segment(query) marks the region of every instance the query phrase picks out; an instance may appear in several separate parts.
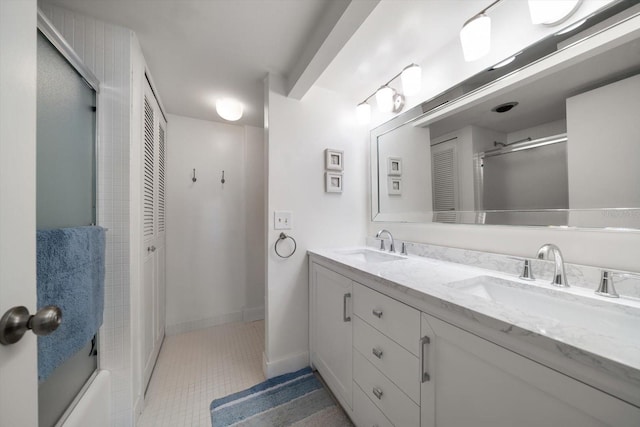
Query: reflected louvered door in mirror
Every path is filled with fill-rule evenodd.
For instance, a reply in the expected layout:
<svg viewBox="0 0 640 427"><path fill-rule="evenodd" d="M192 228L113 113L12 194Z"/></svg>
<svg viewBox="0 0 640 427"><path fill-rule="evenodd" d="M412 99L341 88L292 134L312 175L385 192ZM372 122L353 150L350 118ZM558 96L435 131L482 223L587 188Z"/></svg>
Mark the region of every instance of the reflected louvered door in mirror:
<svg viewBox="0 0 640 427"><path fill-rule="evenodd" d="M142 196L142 242L143 260L141 298L143 310L140 315L140 321L142 338L141 345L144 366L143 377L144 385L148 384L164 335L165 313L165 241L166 223L165 219L166 195L166 121L153 91L145 78L143 115Z"/></svg>
<svg viewBox="0 0 640 427"><path fill-rule="evenodd" d="M435 219L439 222L448 222L455 223L456 218L455 210L459 210L459 204L457 174L457 160L456 151L457 137L435 145L431 147L432 171L433 208Z"/></svg>

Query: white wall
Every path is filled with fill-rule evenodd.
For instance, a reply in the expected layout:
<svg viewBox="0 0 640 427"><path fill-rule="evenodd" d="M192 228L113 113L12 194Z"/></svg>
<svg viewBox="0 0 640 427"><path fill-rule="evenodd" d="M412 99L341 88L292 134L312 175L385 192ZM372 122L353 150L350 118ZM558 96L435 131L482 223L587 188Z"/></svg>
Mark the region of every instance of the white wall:
<svg viewBox="0 0 640 427"><path fill-rule="evenodd" d="M40 8L62 34L87 67L94 73L101 83L98 107L99 142L98 165L98 224L107 228L104 322L100 330L100 348L99 365L101 369L108 369L112 372L111 403L112 426L123 427L133 425L133 380L131 307L130 278L130 196L129 191L131 74L131 31L125 28L109 24L44 3L39 3Z"/></svg>
<svg viewBox="0 0 640 427"><path fill-rule="evenodd" d="M264 129L250 126L245 126L245 185L246 227L246 299L244 316L245 320L264 319L266 269L266 241L265 218L266 214L265 167L266 145L264 139Z"/></svg>
<svg viewBox="0 0 640 427"><path fill-rule="evenodd" d="M570 138L567 143L568 157L570 207L578 209L591 208L630 207L640 207L640 116L640 74L567 99L567 124Z"/></svg>
<svg viewBox="0 0 640 427"><path fill-rule="evenodd" d="M543 243L552 242L560 246L568 262L630 270L640 272L640 232L565 229L540 227L492 226L470 225L380 223L369 222L368 235L372 235L383 226L391 230L396 238L455 247L532 257ZM460 46L457 41L446 47L438 57L438 61L427 61L423 63L423 81L430 82L420 95L408 100L409 107L438 93L508 56L557 29L541 26L533 26L528 19L526 2L504 2L491 11L492 23L496 23L492 30L492 50L489 56L473 63L465 63L459 53ZM609 2L584 0L577 14L569 21L574 22ZM375 118L376 123L382 123L391 117L378 114Z"/></svg>
<svg viewBox="0 0 640 427"><path fill-rule="evenodd" d="M369 173L367 157L368 133L356 125L353 103L336 93L316 87L312 88L301 101L285 98L283 79L271 74L267 79L265 100L267 109L265 120L268 130L268 197L267 314L265 361L265 372L269 377L306 366L308 362L308 269L306 248L353 245L364 243L367 209L366 177ZM298 249L291 258L283 259L276 256L273 247L280 232L273 229L273 210L289 210L293 212L293 229L285 232L297 240ZM344 193L324 193L324 151L327 147L344 151Z"/></svg>
<svg viewBox="0 0 640 427"><path fill-rule="evenodd" d="M263 267L264 263L262 182L263 146L261 129L244 127L195 119L169 114L168 121L167 201L167 335L243 319L243 311L248 320L262 318L264 295ZM192 172L195 167L197 181L192 183ZM221 183L223 169L225 173L225 184Z"/></svg>

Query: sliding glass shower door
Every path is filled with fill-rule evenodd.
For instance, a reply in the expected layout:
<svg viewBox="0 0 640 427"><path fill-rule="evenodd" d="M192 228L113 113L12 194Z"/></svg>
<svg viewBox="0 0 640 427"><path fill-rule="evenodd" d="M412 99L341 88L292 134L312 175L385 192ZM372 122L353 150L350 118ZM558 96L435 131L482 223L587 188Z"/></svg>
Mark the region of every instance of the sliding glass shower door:
<svg viewBox="0 0 640 427"><path fill-rule="evenodd" d="M46 230L95 225L96 221L96 92L46 37L38 30L37 117L37 180L36 201L38 230ZM97 368L97 354L95 338L63 362L44 374L39 360L39 427L53 426L58 422Z"/></svg>

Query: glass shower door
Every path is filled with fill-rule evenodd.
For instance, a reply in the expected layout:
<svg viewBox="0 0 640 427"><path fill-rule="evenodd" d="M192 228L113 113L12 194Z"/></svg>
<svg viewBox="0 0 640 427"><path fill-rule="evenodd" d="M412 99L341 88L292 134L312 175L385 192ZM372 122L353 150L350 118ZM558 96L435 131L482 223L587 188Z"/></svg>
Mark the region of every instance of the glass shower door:
<svg viewBox="0 0 640 427"><path fill-rule="evenodd" d="M38 230L96 225L96 92L45 36L38 30L37 69L37 126L36 221ZM96 337L56 368L43 380L39 380L39 427L46 427L55 425L97 368L97 358Z"/></svg>

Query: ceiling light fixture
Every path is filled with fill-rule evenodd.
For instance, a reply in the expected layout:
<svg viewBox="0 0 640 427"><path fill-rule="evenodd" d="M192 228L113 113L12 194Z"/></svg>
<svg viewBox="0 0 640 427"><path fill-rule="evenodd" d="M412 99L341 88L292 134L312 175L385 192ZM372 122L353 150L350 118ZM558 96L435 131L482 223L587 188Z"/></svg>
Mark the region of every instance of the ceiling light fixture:
<svg viewBox="0 0 640 427"><path fill-rule="evenodd" d="M465 61L470 62L478 59L484 56L490 51L491 41L491 21L490 17L486 15L486 12L502 0L496 0L484 9L465 22L460 32L460 38Z"/></svg>
<svg viewBox="0 0 640 427"><path fill-rule="evenodd" d="M238 101L234 99L230 98L223 98L216 101L216 110L219 116L226 120L231 121L237 121L242 117L243 113L243 105Z"/></svg>
<svg viewBox="0 0 640 427"><path fill-rule="evenodd" d="M546 0L528 0L528 3L532 24L541 24L551 26L557 25L563 22L571 16L579 7L582 1L583 0L556 0L552 1Z"/></svg>
<svg viewBox="0 0 640 427"><path fill-rule="evenodd" d="M393 88L389 86L396 78L401 77L403 92L409 96L418 94L421 89L422 74L420 65L413 63L406 67L384 84L375 92L370 95L356 107L356 114L358 123L365 124L370 121L371 113L371 107L368 101L375 96L379 111L397 113L401 111L404 105L405 98L403 94L399 93Z"/></svg>

